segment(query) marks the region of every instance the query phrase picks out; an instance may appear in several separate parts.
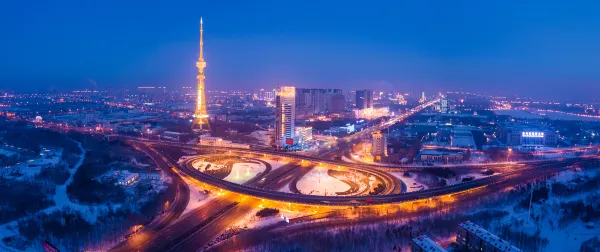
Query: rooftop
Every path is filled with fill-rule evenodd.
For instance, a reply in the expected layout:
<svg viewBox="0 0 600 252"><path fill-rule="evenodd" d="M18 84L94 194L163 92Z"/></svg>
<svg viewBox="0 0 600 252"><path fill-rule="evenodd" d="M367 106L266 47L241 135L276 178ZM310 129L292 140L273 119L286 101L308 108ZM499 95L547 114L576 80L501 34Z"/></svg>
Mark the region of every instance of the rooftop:
<svg viewBox="0 0 600 252"><path fill-rule="evenodd" d="M446 252L447 250L445 249L440 245L425 235L422 235L411 240L425 251L436 252Z"/></svg>
<svg viewBox="0 0 600 252"><path fill-rule="evenodd" d="M508 242L501 239L495 235L475 224L470 221L466 221L458 225L462 227L486 242L493 246L500 251L509 252L521 252L521 250L513 246Z"/></svg>

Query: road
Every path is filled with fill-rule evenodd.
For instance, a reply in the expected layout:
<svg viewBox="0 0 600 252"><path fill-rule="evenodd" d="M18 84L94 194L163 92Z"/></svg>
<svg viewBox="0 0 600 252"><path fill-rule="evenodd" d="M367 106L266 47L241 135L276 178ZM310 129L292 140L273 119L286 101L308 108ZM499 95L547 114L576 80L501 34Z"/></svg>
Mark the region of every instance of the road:
<svg viewBox="0 0 600 252"><path fill-rule="evenodd" d="M138 144L130 142L133 146L147 154L161 170L171 177L176 189L175 197L169 208L166 212L155 219L149 224L144 227L137 234L115 246L112 250L115 251L136 251L136 248L141 244L148 242L155 237L158 232L172 223L180 217L187 206L190 192L188 185L170 168L172 167L169 163L174 164L165 157L157 153L155 149L150 148L142 144Z"/></svg>
<svg viewBox="0 0 600 252"><path fill-rule="evenodd" d="M221 196L220 199L235 197L238 204L230 208L226 209L224 205L220 210L213 210L223 212L202 227L197 229L191 233L187 231L182 232L178 227L170 227L164 230L164 235L168 237L174 237L174 239L161 242L159 241L157 246L149 246L145 249L140 251L195 251L200 249L223 233L227 228L236 223L252 210L257 208L261 202L259 199L253 197L239 196ZM288 183L292 179L297 176L302 176L310 170L297 162L292 162L281 167L267 174L262 178L257 180L252 180L245 184L246 187L259 188L266 190L278 190ZM191 221L200 222L204 219L210 218L210 216L197 216L199 220L185 220L186 222ZM207 203L211 206L214 204Z"/></svg>
<svg viewBox="0 0 600 252"><path fill-rule="evenodd" d="M213 246L207 251L236 251L255 246L266 241L299 233L309 231L330 229L367 224L371 224L415 217L424 214L420 211L401 212L397 214L373 217L366 217L355 219L345 217L353 210L340 210L333 212L320 213L315 215L310 215L290 220L290 224L300 223L304 224L290 226L283 222L244 232L232 237ZM477 200L483 195L496 192L504 188L517 184L521 184L546 175L560 172L568 169L566 165L572 162L562 162L546 169L537 169L529 170L511 178L470 193L466 194L457 195L457 200L449 203L441 204L436 205L446 209L457 208L471 201ZM588 159L581 162L598 162L598 160ZM329 219L316 222L310 222L320 219Z"/></svg>
<svg viewBox="0 0 600 252"><path fill-rule="evenodd" d="M577 162L581 162L585 158L573 158L560 161L540 161L535 163L531 162L520 166L511 171L507 171L500 174L449 186L421 191L399 194L376 195L370 196L329 196L309 195L293 194L245 186L222 180L203 173L195 169L192 165L191 161L186 162L181 168L184 173L200 181L225 190L236 193L259 198L285 202L310 205L343 206L380 205L425 199L442 195L455 193L492 184L499 183L528 171L552 166L554 165L567 166Z"/></svg>

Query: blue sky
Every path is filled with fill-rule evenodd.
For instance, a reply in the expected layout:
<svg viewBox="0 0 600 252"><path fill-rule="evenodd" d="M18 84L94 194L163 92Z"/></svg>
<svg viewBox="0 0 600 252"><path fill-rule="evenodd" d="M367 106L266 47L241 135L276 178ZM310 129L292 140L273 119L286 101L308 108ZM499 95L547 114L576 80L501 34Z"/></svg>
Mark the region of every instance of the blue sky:
<svg viewBox="0 0 600 252"><path fill-rule="evenodd" d="M41 88L65 89L91 87L89 79L93 79L99 87L134 87L140 85L190 86L195 83L195 61L198 55L198 19L202 16L205 22L206 85L208 89L235 89L270 88L280 85L294 85L304 87L377 88L402 91L450 91L459 90L492 92L506 95L517 94L566 100L578 98L593 99L600 91L600 4L596 1L314 1L76 1L72 0L54 1L5 1L0 9L0 53L0 89L37 90Z"/></svg>

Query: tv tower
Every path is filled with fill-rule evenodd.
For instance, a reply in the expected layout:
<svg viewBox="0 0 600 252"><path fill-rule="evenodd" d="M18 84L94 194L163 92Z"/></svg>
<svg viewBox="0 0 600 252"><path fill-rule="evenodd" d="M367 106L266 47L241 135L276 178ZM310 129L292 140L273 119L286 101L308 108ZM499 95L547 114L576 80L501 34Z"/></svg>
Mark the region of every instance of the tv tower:
<svg viewBox="0 0 600 252"><path fill-rule="evenodd" d="M196 107L194 115L193 125L193 129L201 130L205 130L209 129L207 108L204 79L205 79L204 70L206 63L203 57L203 22L201 17L200 22L200 36L199 45L200 49L199 54L199 58L196 64L198 71L197 77L198 81L197 88L197 96Z"/></svg>

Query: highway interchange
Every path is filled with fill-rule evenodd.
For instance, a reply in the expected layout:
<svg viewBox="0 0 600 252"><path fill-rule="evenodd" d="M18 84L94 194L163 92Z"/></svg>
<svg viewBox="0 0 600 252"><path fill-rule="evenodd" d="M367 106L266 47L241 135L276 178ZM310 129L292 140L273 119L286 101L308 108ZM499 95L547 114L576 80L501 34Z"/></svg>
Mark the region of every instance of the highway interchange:
<svg viewBox="0 0 600 252"><path fill-rule="evenodd" d="M384 166L373 164L360 164L333 160L324 156L333 152L342 152L352 144L374 130L381 130L408 116L402 115L346 138L336 139L336 149L315 156L299 155L294 153L254 148L250 150L219 147L209 147L171 142L136 139L122 137L127 141L138 146L154 159L159 167L173 176L177 191L176 198L168 210L145 227L138 233L114 247L111 251L195 251L207 249L219 251L239 250L278 235L289 235L303 230L314 229L337 225L347 225L348 221L339 223L338 219L326 220L333 215L343 216L344 211L354 211L358 209L385 209L407 203L426 202L440 198L476 191L480 193L492 193L502 186L510 186L526 182L539 177L557 173L577 164L589 162L598 162L597 157L542 161L532 161L516 163L503 163L480 165L462 165L450 167L455 170L468 169L498 169L503 171L499 174L454 185L407 193L401 181L387 172L392 171L421 171L425 169L440 169L434 166L422 167L399 165ZM300 178L311 170L313 166L323 166L332 169L363 172L375 176L385 184L385 190L376 195L326 196L286 193L278 191L283 187ZM192 150L204 153L245 156L254 158L277 159L284 159L289 163L277 169L264 172L243 184L237 184L213 177L198 170L193 165L201 156L190 157L179 164L166 150L170 148ZM251 211L265 204L265 200L274 204L294 206L308 213L316 208L320 210L306 216L290 220L292 224L325 218L323 222L309 224L302 228L288 228L284 222L247 232L210 247L207 246ZM189 193L188 182L202 187L221 191L219 195L202 206L183 215L183 211L189 202ZM417 112L425 106L411 111L410 115ZM410 215L419 215L417 210ZM371 218L380 218L364 216L365 220ZM376 219L383 222L387 219Z"/></svg>

